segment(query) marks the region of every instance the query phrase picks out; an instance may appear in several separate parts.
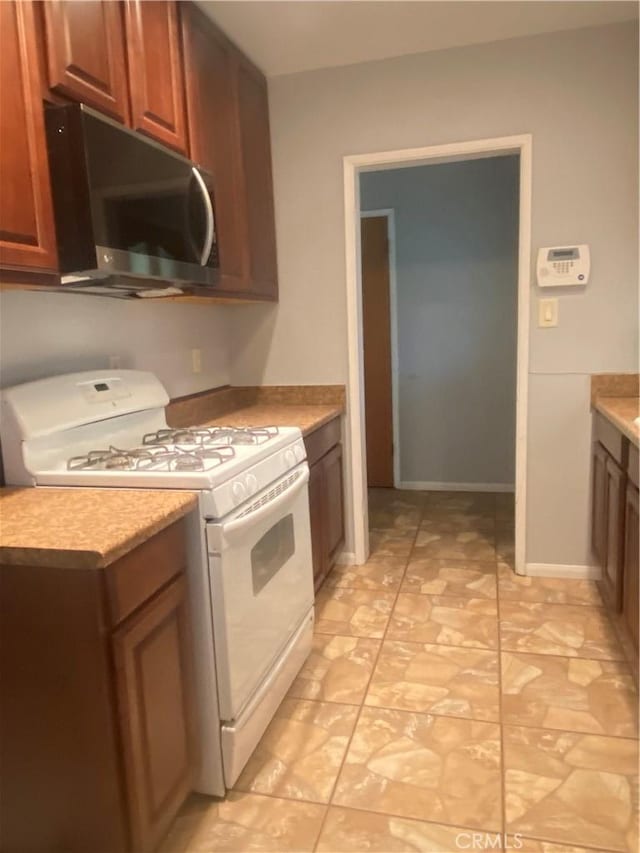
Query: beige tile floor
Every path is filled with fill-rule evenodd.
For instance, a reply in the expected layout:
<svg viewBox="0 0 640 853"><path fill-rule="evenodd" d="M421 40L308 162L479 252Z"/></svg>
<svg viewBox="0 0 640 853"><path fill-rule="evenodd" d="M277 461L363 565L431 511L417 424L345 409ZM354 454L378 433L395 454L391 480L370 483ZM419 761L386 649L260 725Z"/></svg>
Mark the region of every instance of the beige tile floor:
<svg viewBox="0 0 640 853"><path fill-rule="evenodd" d="M318 597L313 651L235 787L223 803L195 795L188 801L162 849L167 853L222 851L321 851L325 853L413 851L522 850L526 853L580 853L584 851L637 852L637 696L630 672L593 582L517 577L513 571L513 499L503 495L377 491L370 494L371 558L363 567L336 567Z"/></svg>

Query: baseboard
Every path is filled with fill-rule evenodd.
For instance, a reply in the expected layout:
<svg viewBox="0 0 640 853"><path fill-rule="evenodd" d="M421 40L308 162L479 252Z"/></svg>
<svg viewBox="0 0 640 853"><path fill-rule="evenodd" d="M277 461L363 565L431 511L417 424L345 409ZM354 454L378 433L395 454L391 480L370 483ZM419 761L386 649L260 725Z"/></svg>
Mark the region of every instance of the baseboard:
<svg viewBox="0 0 640 853"><path fill-rule="evenodd" d="M556 564L526 563L526 575L536 577L553 577L573 579L598 580L602 577L600 568L596 566L578 565Z"/></svg>
<svg viewBox="0 0 640 853"><path fill-rule="evenodd" d="M516 487L512 484L494 483L471 483L449 482L427 481L401 481L396 488L400 489L428 491L453 491L478 492L513 493Z"/></svg>
<svg viewBox="0 0 640 853"><path fill-rule="evenodd" d="M336 565L347 565L345 566L355 565L356 563L355 553L351 552L343 551L337 556L336 561Z"/></svg>

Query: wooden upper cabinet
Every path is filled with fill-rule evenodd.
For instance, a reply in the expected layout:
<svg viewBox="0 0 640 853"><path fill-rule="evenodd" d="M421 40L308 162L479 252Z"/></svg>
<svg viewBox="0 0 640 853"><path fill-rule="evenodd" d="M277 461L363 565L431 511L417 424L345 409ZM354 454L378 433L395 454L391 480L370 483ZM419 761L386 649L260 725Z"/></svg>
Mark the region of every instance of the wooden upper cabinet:
<svg viewBox="0 0 640 853"><path fill-rule="evenodd" d="M242 178L235 75L235 50L230 42L194 4L184 2L181 6L181 18L185 74L186 98L191 159L211 173L213 180L216 222L220 251L221 290L242 291L249 288L249 259L246 220L240 200L242 193Z"/></svg>
<svg viewBox="0 0 640 853"><path fill-rule="evenodd" d="M132 127L181 152L186 152L187 148L184 96L184 80L178 26L176 2L152 0L126 0L125 8L129 77L132 113Z"/></svg>
<svg viewBox="0 0 640 853"><path fill-rule="evenodd" d="M57 257L53 213L48 173L48 165L40 84L34 12L33 3L24 2L0 2L0 31L2 35L2 48L0 52L0 264L4 267L31 269L39 271L56 271Z"/></svg>
<svg viewBox="0 0 640 853"><path fill-rule="evenodd" d="M48 85L51 90L91 106L123 122L128 122L129 114L123 17L121 4L109 1L83 0L47 0L43 5L46 32Z"/></svg>
<svg viewBox="0 0 640 853"><path fill-rule="evenodd" d="M241 152L244 180L245 204L249 245L252 290L265 298L277 299L278 292L275 225L267 84L263 75L242 56L238 55L237 84Z"/></svg>

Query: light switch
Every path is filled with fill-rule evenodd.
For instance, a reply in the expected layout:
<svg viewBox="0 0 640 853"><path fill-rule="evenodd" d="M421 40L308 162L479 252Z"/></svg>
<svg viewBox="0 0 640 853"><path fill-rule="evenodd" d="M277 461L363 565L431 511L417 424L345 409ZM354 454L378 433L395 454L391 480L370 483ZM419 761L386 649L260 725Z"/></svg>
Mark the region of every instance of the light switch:
<svg viewBox="0 0 640 853"><path fill-rule="evenodd" d="M538 326L545 328L558 326L558 298L546 298L538 300Z"/></svg>
<svg viewBox="0 0 640 853"><path fill-rule="evenodd" d="M197 348L198 349L192 349L191 352L192 370L193 374L200 374L202 371L202 353L201 349Z"/></svg>

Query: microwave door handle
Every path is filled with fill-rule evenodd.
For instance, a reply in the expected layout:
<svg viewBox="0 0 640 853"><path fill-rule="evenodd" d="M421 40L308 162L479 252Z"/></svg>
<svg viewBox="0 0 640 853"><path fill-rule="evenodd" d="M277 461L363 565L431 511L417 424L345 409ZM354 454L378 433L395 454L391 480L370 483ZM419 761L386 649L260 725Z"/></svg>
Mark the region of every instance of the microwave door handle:
<svg viewBox="0 0 640 853"><path fill-rule="evenodd" d="M200 189L206 213L206 228L205 239L200 261L201 266L206 266L213 244L215 237L215 224L213 207L209 191L197 167L193 167L192 172L197 184Z"/></svg>

